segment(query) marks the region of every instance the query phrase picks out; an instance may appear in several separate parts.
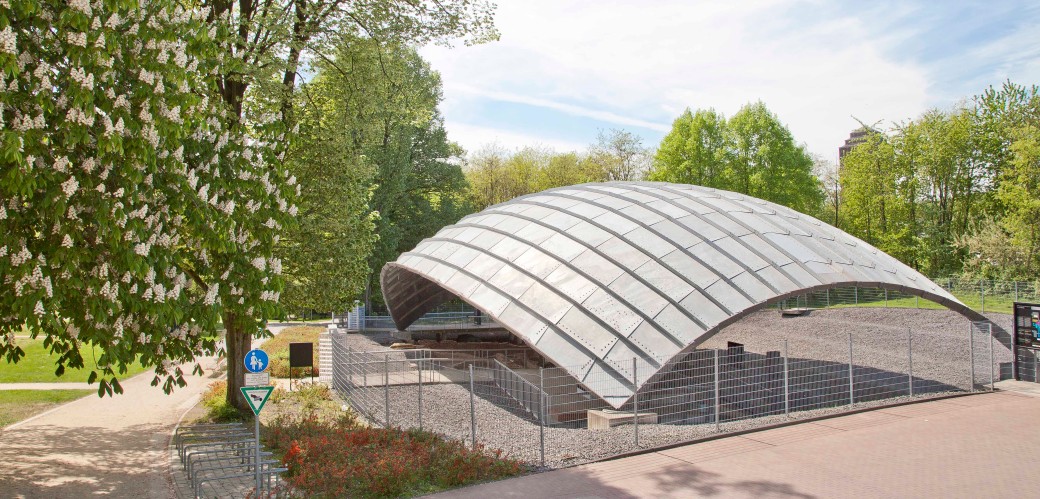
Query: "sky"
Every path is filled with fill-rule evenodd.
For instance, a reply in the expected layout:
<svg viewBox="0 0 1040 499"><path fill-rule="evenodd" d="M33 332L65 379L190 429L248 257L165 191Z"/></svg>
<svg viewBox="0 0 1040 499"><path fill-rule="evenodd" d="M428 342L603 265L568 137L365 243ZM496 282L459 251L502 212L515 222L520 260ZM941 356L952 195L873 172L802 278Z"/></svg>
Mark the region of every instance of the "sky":
<svg viewBox="0 0 1040 499"><path fill-rule="evenodd" d="M495 22L502 39L478 46L424 47L420 52L442 76L444 97L441 107L450 139L472 152L491 144L510 150L533 145L563 151L586 149L602 130L623 129L642 137L644 146L656 147L683 109L712 108L730 117L748 102L763 101L811 153L836 162L837 149L860 122L885 126L916 117L930 108L950 109L988 87L1009 80L1022 84L1040 83L1040 2L917 0L860 2L807 0L643 1L499 0Z"/></svg>

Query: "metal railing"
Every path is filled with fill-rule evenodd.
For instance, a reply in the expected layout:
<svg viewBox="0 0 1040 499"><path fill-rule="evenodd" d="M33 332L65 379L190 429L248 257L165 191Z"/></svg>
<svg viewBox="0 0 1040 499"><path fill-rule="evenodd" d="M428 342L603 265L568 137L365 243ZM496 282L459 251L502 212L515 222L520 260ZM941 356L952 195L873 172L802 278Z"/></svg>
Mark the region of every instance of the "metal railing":
<svg viewBox="0 0 1040 499"><path fill-rule="evenodd" d="M479 443L527 461L555 467L584 462L628 451L681 442L708 435L867 406L951 393L993 389L994 382L1011 377L1009 339L989 323L971 323L967 332L917 332L892 327L858 334L821 334L735 348L716 347L695 350L658 366L640 358L618 363L613 374L587 366L541 367L541 359L520 349L487 352L426 350L349 349L345 333L332 333L334 387L353 407L376 424L429 430L472 444ZM601 393L620 393L624 403L615 408L584 387L596 385ZM580 382L573 373L587 373ZM628 397L637 386L636 396Z"/></svg>
<svg viewBox="0 0 1040 499"><path fill-rule="evenodd" d="M441 312L437 313L428 313L410 325L409 329L418 328L426 330L449 329L484 329L500 327L497 322L485 315L472 312ZM396 325L390 316L360 316L351 314L346 322L339 324L350 330L356 331L381 330L396 330Z"/></svg>
<svg viewBox="0 0 1040 499"><path fill-rule="evenodd" d="M496 359L493 359L490 369L492 380L497 387L510 397L534 419L540 418L542 413L542 405L544 401L544 392L537 386Z"/></svg>

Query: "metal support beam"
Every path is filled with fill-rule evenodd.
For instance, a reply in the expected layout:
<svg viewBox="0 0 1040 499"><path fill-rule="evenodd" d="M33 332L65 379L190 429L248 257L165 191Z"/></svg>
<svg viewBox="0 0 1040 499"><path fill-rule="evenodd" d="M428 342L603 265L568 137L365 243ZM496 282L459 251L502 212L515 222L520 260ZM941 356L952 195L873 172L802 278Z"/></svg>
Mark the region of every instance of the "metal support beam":
<svg viewBox="0 0 1040 499"><path fill-rule="evenodd" d="M638 391L637 358L633 357L632 362L633 384L633 413L634 435L634 444L638 449L639 443L639 417L638 406L639 406Z"/></svg>
<svg viewBox="0 0 1040 499"><path fill-rule="evenodd" d="M783 345L783 378L784 400L784 414L789 417L790 407L789 374L788 342L788 340L784 338Z"/></svg>
<svg viewBox="0 0 1040 499"><path fill-rule="evenodd" d="M714 351L714 410L716 430L719 430L720 424L720 395L719 391L720 385L720 371L719 352L717 348Z"/></svg>
<svg viewBox="0 0 1040 499"><path fill-rule="evenodd" d="M855 403L854 394L854 376L853 353L853 344L852 333L848 333L848 366L849 398L849 404L852 405Z"/></svg>
<svg viewBox="0 0 1040 499"><path fill-rule="evenodd" d="M471 444L474 451L477 447L476 434L475 409L475 397L474 392L475 392L474 369L473 364L469 365L470 411L470 416Z"/></svg>
<svg viewBox="0 0 1040 499"><path fill-rule="evenodd" d="M974 335L974 325L969 322L969 353L970 375L969 391L974 391L975 387L975 368L974 341L973 342Z"/></svg>
<svg viewBox="0 0 1040 499"><path fill-rule="evenodd" d="M385 427L390 428L390 414L389 379L389 355L384 353L384 392L385 420L384 418Z"/></svg>
<svg viewBox="0 0 1040 499"><path fill-rule="evenodd" d="M909 394L911 397L914 396L913 376L913 368L912 345L912 331L909 327L907 330L908 350L908 384Z"/></svg>

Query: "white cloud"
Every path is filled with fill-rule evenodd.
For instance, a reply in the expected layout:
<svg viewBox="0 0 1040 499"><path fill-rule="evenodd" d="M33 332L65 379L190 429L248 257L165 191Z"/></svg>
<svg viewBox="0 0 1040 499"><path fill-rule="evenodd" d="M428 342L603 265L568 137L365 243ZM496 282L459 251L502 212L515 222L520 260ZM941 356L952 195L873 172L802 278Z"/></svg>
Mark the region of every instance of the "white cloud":
<svg viewBox="0 0 1040 499"><path fill-rule="evenodd" d="M638 127L665 132L670 131L670 126L660 123L637 119L607 111L600 110L534 97L527 95L508 92L493 91L465 85L456 85L451 88L458 94L466 94L502 102L509 102L523 104L563 112L575 116L591 118L596 120L619 125Z"/></svg>
<svg viewBox="0 0 1040 499"><path fill-rule="evenodd" d="M790 7L805 5L804 1L754 0L738 2L587 2L545 1L503 2L495 19L503 37L500 42L451 50L428 46L422 52L442 75L445 88L445 116L451 130L453 116L466 114L474 97L526 104L625 126L639 126L653 130L668 126L684 107L714 107L730 116L745 103L762 99L812 151L830 158L856 123L850 115L868 122L905 118L923 111L927 103L927 80L924 68L887 59L883 51L886 39L878 37L854 17L837 17L816 25L791 15ZM553 139L532 137L545 144ZM551 123L543 128L551 135Z"/></svg>
<svg viewBox="0 0 1040 499"><path fill-rule="evenodd" d="M543 136L521 133L508 130L447 121L445 124L450 140L457 142L469 153L473 153L484 146L493 144L510 151L528 147L546 147L560 152L585 150L588 145L564 140L555 139L550 136Z"/></svg>

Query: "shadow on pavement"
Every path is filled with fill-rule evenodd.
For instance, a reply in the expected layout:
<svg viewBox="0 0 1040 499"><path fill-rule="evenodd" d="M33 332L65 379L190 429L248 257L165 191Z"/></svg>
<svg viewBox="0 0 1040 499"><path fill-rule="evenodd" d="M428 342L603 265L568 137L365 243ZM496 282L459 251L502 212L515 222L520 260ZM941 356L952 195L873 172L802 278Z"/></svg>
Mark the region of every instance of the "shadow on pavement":
<svg viewBox="0 0 1040 499"><path fill-rule="evenodd" d="M162 471L168 464L169 458L165 450L170 428L161 425L145 424L118 430L96 427L83 427L71 432L69 428L50 425L30 425L0 432L0 495L7 497L83 497L88 490L93 495L109 495L121 497L169 496ZM143 453L141 449L154 449Z"/></svg>

